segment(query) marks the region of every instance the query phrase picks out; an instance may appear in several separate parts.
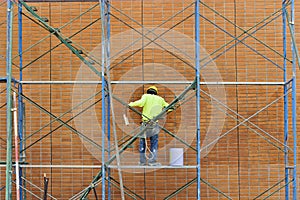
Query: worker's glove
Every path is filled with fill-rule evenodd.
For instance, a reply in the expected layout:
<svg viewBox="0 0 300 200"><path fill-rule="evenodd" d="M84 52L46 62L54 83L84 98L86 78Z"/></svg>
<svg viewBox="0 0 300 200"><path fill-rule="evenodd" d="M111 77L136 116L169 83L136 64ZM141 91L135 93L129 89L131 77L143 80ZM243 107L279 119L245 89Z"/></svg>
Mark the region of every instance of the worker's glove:
<svg viewBox="0 0 300 200"><path fill-rule="evenodd" d="M167 111L168 113L174 111L175 109L172 105Z"/></svg>

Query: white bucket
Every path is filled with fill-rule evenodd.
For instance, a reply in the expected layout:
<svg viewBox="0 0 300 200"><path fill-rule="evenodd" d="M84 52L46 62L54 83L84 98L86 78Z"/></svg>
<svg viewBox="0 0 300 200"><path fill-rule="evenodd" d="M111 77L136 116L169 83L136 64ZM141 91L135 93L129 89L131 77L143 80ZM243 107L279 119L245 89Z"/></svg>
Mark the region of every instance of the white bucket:
<svg viewBox="0 0 300 200"><path fill-rule="evenodd" d="M183 166L183 148L170 148L170 165L173 166Z"/></svg>

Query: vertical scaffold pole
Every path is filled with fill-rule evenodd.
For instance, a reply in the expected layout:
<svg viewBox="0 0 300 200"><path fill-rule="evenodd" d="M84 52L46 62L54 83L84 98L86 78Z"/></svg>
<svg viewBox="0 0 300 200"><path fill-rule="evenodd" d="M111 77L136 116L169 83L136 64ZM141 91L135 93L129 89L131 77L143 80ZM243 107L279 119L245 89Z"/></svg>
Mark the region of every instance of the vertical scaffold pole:
<svg viewBox="0 0 300 200"><path fill-rule="evenodd" d="M199 12L200 0L196 0L195 7L195 56L196 76L196 118L197 128L196 132L197 138L197 199L200 199L200 194L201 174L201 164L200 145L201 141L200 134L200 14Z"/></svg>
<svg viewBox="0 0 300 200"><path fill-rule="evenodd" d="M109 70L110 66L110 4L109 0L106 0L106 6L107 10L106 17L106 57L107 67ZM107 100L107 131L108 149L108 161L110 158L110 128L111 130L110 123L110 108L111 110L110 103L111 103L110 100L111 98L108 93ZM111 187L110 178L111 172L109 168L108 171L108 199L111 199Z"/></svg>
<svg viewBox="0 0 300 200"><path fill-rule="evenodd" d="M297 110L296 105L296 52L295 48L296 48L294 43L292 43L292 57L293 63L292 66L293 70L292 93L292 119L293 139L293 186L293 200L296 200L297 198L297 130L296 126L297 122L296 117L297 116L296 111ZM291 17L290 21L291 31L293 35L292 37L294 37L294 0L292 0L291 3Z"/></svg>
<svg viewBox="0 0 300 200"><path fill-rule="evenodd" d="M288 85L286 84L284 86L284 145L285 145L284 149L284 153L285 173L285 199L288 200L289 198L289 177L288 158L288 150L287 146L288 136L288 94L287 96L288 89ZM287 72L286 68L287 62L286 63L287 49L286 34L287 32L286 27L287 29L286 18L286 8L285 10L286 5L285 0L283 0L282 5L283 11L282 15L283 25L283 53L284 57L283 62L283 70L284 68L283 75L283 81L286 83L287 79Z"/></svg>
<svg viewBox="0 0 300 200"><path fill-rule="evenodd" d="M23 80L23 55L23 45L22 39L23 39L22 35L23 29L22 20L22 5L20 2L18 5L18 42L19 66L20 66L19 77L20 82ZM22 83L20 83L19 82L18 91L19 94L18 99L18 134L20 141L19 148L20 146L20 153L23 149L23 107L23 100L22 95L23 91L22 87ZM23 199L22 180L23 179L20 179L20 199ZM22 167L20 167L20 171L19 174L20 178L22 177L23 171ZM22 162L24 158L25 157L20 155L20 161Z"/></svg>
<svg viewBox="0 0 300 200"><path fill-rule="evenodd" d="M13 106L12 110L13 112L14 128L14 132L15 156L15 163L16 181L16 199L19 200L20 200L20 185L19 164L19 150L18 145L19 147L18 140L18 126L17 109L17 105L16 92L13 92Z"/></svg>
<svg viewBox="0 0 300 200"><path fill-rule="evenodd" d="M108 159L109 161L111 157L110 153L111 151L110 147L111 149L110 138L111 140L110 128L111 130L110 123L110 98L108 93L107 100L107 138L108 142L107 143L108 155ZM108 199L110 200L111 198L111 177L110 179L111 172L110 168L107 169L108 173Z"/></svg>
<svg viewBox="0 0 300 200"><path fill-rule="evenodd" d="M7 34L6 55L6 79L7 83L6 90L6 99L7 103L6 107L7 107L6 111L7 115L6 123L7 137L7 142L6 163L6 200L10 200L12 197L12 115L11 111L12 105L11 93L12 71L12 32L13 26L12 28L13 22L13 3L11 0L7 0Z"/></svg>
<svg viewBox="0 0 300 200"><path fill-rule="evenodd" d="M105 164L105 141L106 133L105 135L106 123L106 105L105 101L106 95L105 86L106 88L105 75L105 53L106 49L105 44L106 44L105 27L106 22L105 21L105 0L100 0L100 4L101 10L100 9L101 15L101 31L102 57L101 68L102 92L102 200L106 200L105 195L106 195L105 190L105 180L106 175Z"/></svg>

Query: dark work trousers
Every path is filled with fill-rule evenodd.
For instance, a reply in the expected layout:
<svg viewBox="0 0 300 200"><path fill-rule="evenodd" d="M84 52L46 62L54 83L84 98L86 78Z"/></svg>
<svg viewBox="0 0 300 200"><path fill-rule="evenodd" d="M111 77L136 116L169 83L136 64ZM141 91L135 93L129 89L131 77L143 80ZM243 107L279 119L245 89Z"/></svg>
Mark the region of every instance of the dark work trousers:
<svg viewBox="0 0 300 200"><path fill-rule="evenodd" d="M146 163L147 160L146 155L146 141L144 141L148 138L150 138L150 152L148 158L149 158L148 163L155 163L157 160L158 142L158 134L160 130L157 122L151 125L149 125L148 124L148 122L143 122L141 128L141 130L146 126L148 125L148 127L147 127L145 132L141 135L144 135L144 137L141 137L140 140L139 145L140 159L140 163L142 164Z"/></svg>

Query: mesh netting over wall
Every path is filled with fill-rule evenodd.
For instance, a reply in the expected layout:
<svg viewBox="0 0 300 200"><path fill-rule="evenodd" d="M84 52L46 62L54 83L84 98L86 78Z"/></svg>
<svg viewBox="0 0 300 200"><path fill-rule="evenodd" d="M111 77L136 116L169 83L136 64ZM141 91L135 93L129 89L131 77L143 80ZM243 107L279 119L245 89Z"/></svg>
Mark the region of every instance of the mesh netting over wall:
<svg viewBox="0 0 300 200"><path fill-rule="evenodd" d="M115 0L105 4L110 9L101 14L101 7L98 2L22 2L22 65L18 53L18 10L15 4L13 27L13 77L20 81L11 86L14 91L20 91L19 112L22 117L22 134L19 139L22 192L23 198L42 199L44 194L44 177L49 178L48 199L100 199L104 193L107 198L120 199L124 190L125 199L196 199L198 188L202 199L259 199L264 198L281 199L286 196L285 188L292 190L292 174L286 174L294 169L286 163L293 163L292 139L284 140L285 120L290 133L292 128L291 92L284 89L285 82L292 78L291 47L287 44L288 54L284 63L282 4L278 1L242 0L232 2L221 0L200 2L199 27L200 42L195 44L195 23L195 0L125 0L119 1ZM142 108L129 109L127 103L140 99L150 85L158 87L158 94L171 104L175 98L174 110L161 116L157 121L160 126L158 156L159 166L139 166L139 138ZM0 156L1 165L0 194L1 200L5 195L6 125L6 83L1 81L0 86L0 143L1 147ZM4 37L0 39L0 65L5 66L6 4L0 1L0 30ZM197 89L191 86L196 76L195 49L198 45L200 54L200 111L197 112ZM12 189L15 198L15 170L13 166ZM197 149L197 129L200 130L200 149ZM0 78L6 76L3 66L0 72ZM197 152L200 152L200 164L197 163ZM197 185L197 172L202 175ZM173 154L177 149L183 154ZM289 157L284 152L289 148ZM283 77L286 67L287 78ZM152 146L147 139L147 147ZM285 113L285 104L289 110ZM105 175L102 168L105 164Z"/></svg>

